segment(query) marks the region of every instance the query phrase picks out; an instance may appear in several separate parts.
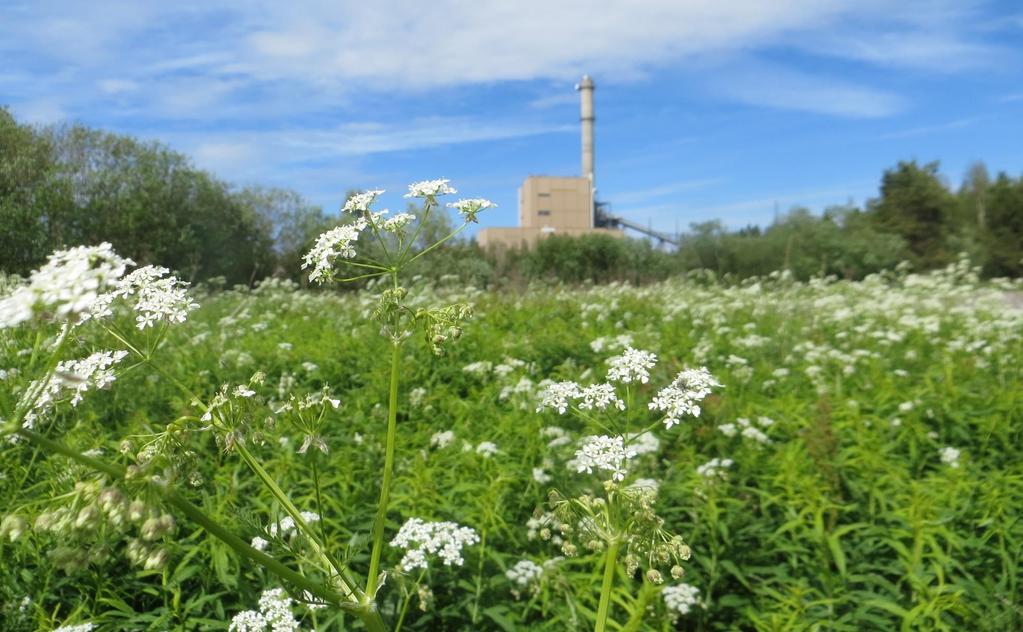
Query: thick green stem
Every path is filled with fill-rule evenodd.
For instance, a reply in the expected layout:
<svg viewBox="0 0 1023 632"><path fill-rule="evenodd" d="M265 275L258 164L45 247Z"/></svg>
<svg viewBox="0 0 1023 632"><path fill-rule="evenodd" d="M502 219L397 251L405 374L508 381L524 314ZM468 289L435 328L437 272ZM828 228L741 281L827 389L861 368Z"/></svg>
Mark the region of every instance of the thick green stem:
<svg viewBox="0 0 1023 632"><path fill-rule="evenodd" d="M392 343L392 351L388 407L388 424L386 437L385 458L380 498L373 529L373 544L371 555L369 574L367 580L366 599L374 601L378 582L380 559L383 547L384 531L389 500L390 489L393 473L393 468L396 438L396 425L398 386L400 362L400 343L396 341Z"/></svg>
<svg viewBox="0 0 1023 632"><path fill-rule="evenodd" d="M616 568L617 557L620 545L619 541L615 539L610 544L607 551L606 559L595 628L595 632L604 632L608 616L611 595Z"/></svg>
<svg viewBox="0 0 1023 632"><path fill-rule="evenodd" d="M219 539L240 555L259 564L285 581L333 605L352 612L362 620L367 629L373 632L385 632L383 621L375 610L353 604L331 589L307 578L270 556L252 547L171 488L158 484L163 499L215 537ZM125 469L117 465L104 462L80 453L70 447L24 428L17 431L19 436L51 452L64 455L79 463L117 479L125 479Z"/></svg>

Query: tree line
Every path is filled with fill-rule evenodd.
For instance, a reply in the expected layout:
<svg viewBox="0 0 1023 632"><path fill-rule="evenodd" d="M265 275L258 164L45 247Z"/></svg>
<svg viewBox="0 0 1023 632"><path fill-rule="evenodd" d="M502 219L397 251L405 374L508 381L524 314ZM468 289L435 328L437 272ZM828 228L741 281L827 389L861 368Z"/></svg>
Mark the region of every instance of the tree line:
<svg viewBox="0 0 1023 632"><path fill-rule="evenodd" d="M0 271L27 275L56 248L105 241L138 263L164 265L192 282L220 278L229 284L250 284L270 275L301 279L301 258L318 234L342 221L287 189L233 186L196 167L188 157L161 144L72 124L41 128L22 124L0 107ZM992 178L982 164L972 165L958 189L947 184L936 163L921 164L903 161L882 174L879 196L860 207L838 205L818 215L797 207L768 225L728 230L717 220L693 224L676 251L665 252L642 240L590 235L579 237L550 236L530 250L482 251L469 241L455 242L420 273L433 278L452 276L482 286L541 280L573 282L621 280L640 283L703 269L736 279L786 269L799 278L827 275L856 279L907 260L915 270L945 266L964 252L989 276L1023 276L1023 178L1001 173ZM444 234L450 227L446 216L437 214L424 234Z"/></svg>

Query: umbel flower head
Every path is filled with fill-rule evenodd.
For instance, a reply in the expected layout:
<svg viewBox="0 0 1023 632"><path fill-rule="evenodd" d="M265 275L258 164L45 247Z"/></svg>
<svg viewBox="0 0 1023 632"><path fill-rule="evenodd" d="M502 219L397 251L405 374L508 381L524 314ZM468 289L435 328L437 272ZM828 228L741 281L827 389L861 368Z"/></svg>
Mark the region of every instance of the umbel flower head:
<svg viewBox="0 0 1023 632"><path fill-rule="evenodd" d="M624 480L626 473L626 461L636 455L631 449L625 448L623 438L619 436L613 437L602 435L600 436L592 436L585 438L582 447L576 451L573 465L579 473L592 473L594 469L600 470L610 473L613 480L620 481Z"/></svg>
<svg viewBox="0 0 1023 632"><path fill-rule="evenodd" d="M309 276L309 280L322 283L331 277L334 261L339 258L351 259L357 256L353 246L358 239L361 232L367 227L366 219L361 218L352 223L336 227L320 235L312 249L303 257L302 269L313 268Z"/></svg>
<svg viewBox="0 0 1023 632"><path fill-rule="evenodd" d="M664 421L666 428L670 428L675 424L679 423L682 416L689 415L699 417L701 410L699 403L711 392L712 388L721 386L704 366L698 369L685 369L678 374L670 385L662 389L649 404L650 410L659 410L666 414Z"/></svg>
<svg viewBox="0 0 1023 632"><path fill-rule="evenodd" d="M449 194L456 194L457 190L449 186L449 179L438 179L413 183L408 186L409 191L403 196L406 198L429 198Z"/></svg>
<svg viewBox="0 0 1023 632"><path fill-rule="evenodd" d="M447 205L448 207L457 209L466 222L478 223L477 215L480 211L496 207L496 204L486 199L478 198L473 199L464 199Z"/></svg>
<svg viewBox="0 0 1023 632"><path fill-rule="evenodd" d="M402 549L406 551L399 565L406 572L419 568L428 569L427 556L437 555L445 565L462 565L464 561L461 554L462 547L480 542L479 537L472 528L464 527L452 522L426 522L418 518L410 518L404 524L391 542L391 546Z"/></svg>
<svg viewBox="0 0 1023 632"><path fill-rule="evenodd" d="M165 276L170 272L167 268L156 266L145 266L132 272L117 282L114 289L99 296L89 311L83 315L83 319L107 317L112 313L111 305L118 298L135 298L136 326L141 330L161 322L180 323L185 321L188 313L199 306L188 297L186 285L174 276Z"/></svg>
<svg viewBox="0 0 1023 632"><path fill-rule="evenodd" d="M60 321L67 321L78 315L89 311L98 298L121 278L132 261L117 255L109 243L104 242L97 246L82 246L54 252L43 266L32 274L27 284L18 288L10 295L0 300L0 329L16 326L31 319L38 314L47 316Z"/></svg>

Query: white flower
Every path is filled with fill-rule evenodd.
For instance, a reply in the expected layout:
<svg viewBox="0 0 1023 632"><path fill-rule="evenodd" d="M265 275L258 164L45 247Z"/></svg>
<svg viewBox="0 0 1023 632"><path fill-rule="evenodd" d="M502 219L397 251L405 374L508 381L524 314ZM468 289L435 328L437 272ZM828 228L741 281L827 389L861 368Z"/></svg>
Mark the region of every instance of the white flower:
<svg viewBox="0 0 1023 632"><path fill-rule="evenodd" d="M626 472L625 466L627 459L635 456L634 450L625 448L622 437L613 437L602 435L583 438L582 447L574 453L573 465L578 473L592 473L594 469L610 472L612 480L624 480Z"/></svg>
<svg viewBox="0 0 1023 632"><path fill-rule="evenodd" d="M650 352L636 349L630 346L623 351L622 355L613 357L607 360L610 368L607 374L607 379L624 383L638 382L646 384L649 380L649 370L656 365L656 355Z"/></svg>
<svg viewBox="0 0 1023 632"><path fill-rule="evenodd" d="M733 463L732 459L713 458L697 468L697 473L706 478L724 478L726 474L725 470L732 467Z"/></svg>
<svg viewBox="0 0 1023 632"><path fill-rule="evenodd" d="M269 625L271 632L294 632L301 629L299 623L291 612L292 599L288 597L283 589L277 588L264 591L259 600L259 611L244 611L235 616L228 628L229 632L264 632Z"/></svg>
<svg viewBox="0 0 1023 632"><path fill-rule="evenodd" d="M250 398L256 394L256 392L244 385L238 385L234 390L232 394L236 397L246 398Z"/></svg>
<svg viewBox="0 0 1023 632"><path fill-rule="evenodd" d="M432 434L430 442L431 446L443 449L452 443L455 437L453 431L448 430Z"/></svg>
<svg viewBox="0 0 1023 632"><path fill-rule="evenodd" d="M475 452L481 455L485 458L488 458L494 455L498 452L498 447L492 442L488 441L484 441L476 446Z"/></svg>
<svg viewBox="0 0 1023 632"><path fill-rule="evenodd" d="M108 316L112 313L111 306L115 299L135 296L136 327L141 330L161 322L176 323L185 322L188 313L199 306L188 297L186 284L173 276L166 276L170 271L166 268L155 266L145 266L134 271L126 276L117 283L115 289L100 296L89 313L82 316L100 318Z"/></svg>
<svg viewBox="0 0 1023 632"><path fill-rule="evenodd" d="M408 186L409 192L403 197L410 198L418 197L424 198L457 193L457 191L448 185L449 180L445 179L438 179L413 183Z"/></svg>
<svg viewBox="0 0 1023 632"><path fill-rule="evenodd" d="M677 614L684 615L689 613L694 606L701 605L698 599L699 589L687 584L684 583L665 587L662 592L663 597L667 608Z"/></svg>
<svg viewBox="0 0 1023 632"><path fill-rule="evenodd" d="M655 453L659 451L660 446L660 442L658 438L650 432L645 432L641 434L631 434L627 436L627 440L632 450L636 456L644 454Z"/></svg>
<svg viewBox="0 0 1023 632"><path fill-rule="evenodd" d="M268 541L262 538L257 536L252 539L250 543L251 547L259 551L265 551L269 545Z"/></svg>
<svg viewBox="0 0 1023 632"><path fill-rule="evenodd" d="M770 443L770 440L766 434L759 429L753 426L748 426L743 429L741 433L744 438L750 439L762 444L766 444Z"/></svg>
<svg viewBox="0 0 1023 632"><path fill-rule="evenodd" d="M582 400L579 404L580 410L588 410L592 409L605 410L612 405L619 410L625 410L625 405L624 401L617 397L613 384L603 383L585 387L578 396Z"/></svg>
<svg viewBox="0 0 1023 632"><path fill-rule="evenodd" d="M551 481L552 477L548 474L544 468L540 467L533 467L532 470L532 477L537 483L541 484L545 484Z"/></svg>
<svg viewBox="0 0 1023 632"><path fill-rule="evenodd" d="M396 232L402 229L414 220L415 216L409 213L401 213L381 223L381 228L386 231L391 232Z"/></svg>
<svg viewBox="0 0 1023 632"><path fill-rule="evenodd" d="M115 375L111 367L125 358L129 354L123 350L96 352L82 359L62 361L58 363L53 374L45 384L37 380L32 382L22 397L24 402L32 397L36 398L31 410L25 416L26 426L31 427L36 419L45 414L65 395L71 394L70 405L75 406L82 401L84 393L91 389L104 389L115 381Z"/></svg>
<svg viewBox="0 0 1023 632"><path fill-rule="evenodd" d="M356 214L361 211L368 211L370 205L374 202L377 197L385 192L384 190L372 190L355 194L348 199L342 208L342 212L346 212Z"/></svg>
<svg viewBox="0 0 1023 632"><path fill-rule="evenodd" d="M727 423L725 424L720 424L717 428L721 433L728 437L734 437L738 434L738 430L735 424Z"/></svg>
<svg viewBox="0 0 1023 632"><path fill-rule="evenodd" d="M62 322L89 311L100 295L106 292L125 272L127 266L134 263L117 255L110 244L105 242L97 246L89 247L83 246L55 252L49 256L47 262L31 275L27 284L17 288L8 296L0 299L0 329L17 326L39 313Z"/></svg>
<svg viewBox="0 0 1023 632"><path fill-rule="evenodd" d="M61 626L53 630L53 632L90 632L96 627L91 623L84 623L82 624L71 625L65 626Z"/></svg>
<svg viewBox="0 0 1023 632"><path fill-rule="evenodd" d="M511 568L507 570L505 574L508 579L515 583L520 587L523 588L540 579L545 568L529 560L520 560Z"/></svg>
<svg viewBox="0 0 1023 632"><path fill-rule="evenodd" d="M548 408L556 409L559 414L564 414L570 404L570 399L579 397L581 391L579 385L572 381L564 381L547 385L541 394L542 399L536 410L538 413Z"/></svg>
<svg viewBox="0 0 1023 632"><path fill-rule="evenodd" d="M466 222L478 222L477 216L480 211L496 207L496 204L488 200L480 198L474 199L465 199L446 205L449 207L457 209Z"/></svg>
<svg viewBox="0 0 1023 632"><path fill-rule="evenodd" d="M949 446L942 448L940 452L942 462L952 468L959 468L959 458L961 454L961 450Z"/></svg>
<svg viewBox="0 0 1023 632"><path fill-rule="evenodd" d="M391 546L406 550L405 554L399 565L406 573L418 568L428 568L427 555L437 555L445 565L462 565L464 561L461 554L462 547L480 542L479 537L473 529L450 522L426 522L418 518L410 518L404 524L391 542Z"/></svg>
<svg viewBox="0 0 1023 632"><path fill-rule="evenodd" d="M699 416L701 411L699 404L710 392L712 388L721 386L704 366L699 369L686 369L679 373L668 387L663 388L649 404L649 409L663 411L666 415L664 422L669 429L685 415Z"/></svg>
<svg viewBox="0 0 1023 632"><path fill-rule="evenodd" d="M314 267L308 278L312 281L322 282L330 278L334 261L339 257L350 259L355 257L356 253L353 247L354 242L358 240L360 234L366 227L366 220L361 218L352 223L336 227L320 235L312 249L304 256L302 268Z"/></svg>

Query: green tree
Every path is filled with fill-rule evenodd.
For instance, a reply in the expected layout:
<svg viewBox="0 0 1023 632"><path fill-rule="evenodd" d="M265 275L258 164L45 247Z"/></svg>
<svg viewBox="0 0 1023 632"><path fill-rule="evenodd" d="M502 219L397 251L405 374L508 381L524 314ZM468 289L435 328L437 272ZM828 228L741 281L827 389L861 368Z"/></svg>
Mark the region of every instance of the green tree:
<svg viewBox="0 0 1023 632"><path fill-rule="evenodd" d="M921 268L929 268L945 264L951 260L952 256L947 247L949 221L954 212L957 200L939 178L938 163L934 162L921 166L914 161L898 163L897 167L885 171L882 178L880 198L870 203L870 213L877 226L883 231L897 235L905 240L914 263Z"/></svg>

